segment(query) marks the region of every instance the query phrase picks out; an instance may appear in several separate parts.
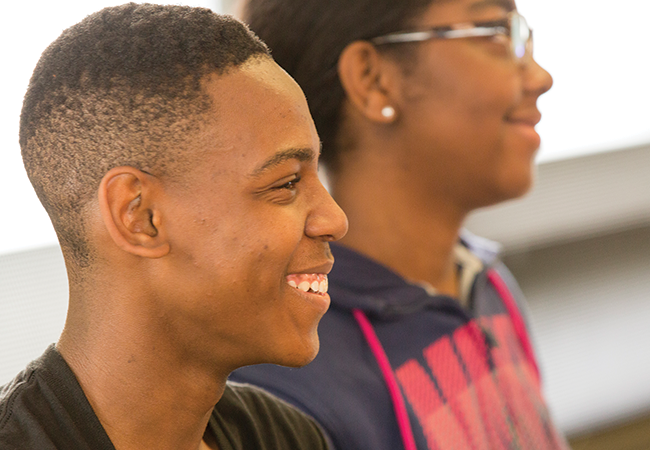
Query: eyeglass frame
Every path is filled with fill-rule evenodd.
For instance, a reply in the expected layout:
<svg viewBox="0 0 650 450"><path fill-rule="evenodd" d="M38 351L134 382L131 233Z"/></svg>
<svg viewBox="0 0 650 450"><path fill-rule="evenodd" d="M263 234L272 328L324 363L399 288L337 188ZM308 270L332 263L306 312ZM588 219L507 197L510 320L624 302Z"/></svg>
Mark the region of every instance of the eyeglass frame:
<svg viewBox="0 0 650 450"><path fill-rule="evenodd" d="M368 39L369 42L376 46L391 44L422 42L433 39L453 39L477 37L503 36L510 39L510 52L517 62L523 63L528 61L532 55L533 47L533 30L529 27L525 18L516 11L510 11L505 18L482 22L466 22L447 25L429 27L424 29L406 30L394 32ZM522 36L524 42L515 42L515 37L516 30L527 30L527 36Z"/></svg>

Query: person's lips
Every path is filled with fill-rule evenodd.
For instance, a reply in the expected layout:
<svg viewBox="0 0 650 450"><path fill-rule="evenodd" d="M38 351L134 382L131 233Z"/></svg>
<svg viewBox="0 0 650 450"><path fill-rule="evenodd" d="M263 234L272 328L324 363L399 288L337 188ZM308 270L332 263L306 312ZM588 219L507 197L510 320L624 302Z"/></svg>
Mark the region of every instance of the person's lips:
<svg viewBox="0 0 650 450"><path fill-rule="evenodd" d="M532 151L536 151L539 148L541 141L540 137L534 127L541 121L541 113L536 109L533 110L525 110L513 112L505 117L505 121L519 136L523 137L528 144L526 147Z"/></svg>
<svg viewBox="0 0 650 450"><path fill-rule="evenodd" d="M534 127L539 123L541 119L541 114L537 111L532 112L515 114L510 115L506 117L506 121L511 123L525 125L529 126Z"/></svg>

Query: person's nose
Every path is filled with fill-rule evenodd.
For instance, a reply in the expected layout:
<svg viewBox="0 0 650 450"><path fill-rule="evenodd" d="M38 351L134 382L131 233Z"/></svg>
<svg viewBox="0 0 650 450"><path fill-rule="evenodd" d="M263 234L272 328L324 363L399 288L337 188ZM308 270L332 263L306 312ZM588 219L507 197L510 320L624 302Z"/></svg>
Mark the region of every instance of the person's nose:
<svg viewBox="0 0 650 450"><path fill-rule="evenodd" d="M327 191L323 185L319 183L319 187L312 200L313 206L307 219L305 227L305 234L311 237L322 239L326 241L335 241L342 238L347 232L348 228L348 222L347 217L343 211Z"/></svg>
<svg viewBox="0 0 650 450"><path fill-rule="evenodd" d="M523 67L524 85L524 90L526 94L533 96L538 97L550 90L553 84L553 79L549 72L539 65L536 60L532 59Z"/></svg>

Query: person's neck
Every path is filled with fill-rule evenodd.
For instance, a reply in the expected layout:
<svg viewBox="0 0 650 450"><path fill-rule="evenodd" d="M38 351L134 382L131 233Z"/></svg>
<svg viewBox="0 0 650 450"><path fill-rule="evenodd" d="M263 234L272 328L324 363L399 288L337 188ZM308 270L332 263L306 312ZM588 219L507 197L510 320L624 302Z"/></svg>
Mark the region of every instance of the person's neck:
<svg viewBox="0 0 650 450"><path fill-rule="evenodd" d="M454 250L466 213L448 202L429 197L423 198L412 192L398 178L390 179L390 170L372 171L367 166L365 170L351 171L352 176L336 176L331 188L335 199L346 213L349 220L349 231L340 243L364 254L383 264L410 281L428 283L439 293L457 297L459 289L454 254Z"/></svg>
<svg viewBox="0 0 650 450"><path fill-rule="evenodd" d="M189 357L183 359L176 350L170 350L169 340L148 332L151 328L151 323L138 323L137 314L129 317L104 310L90 319L72 310L68 315L65 329L56 347L73 371L101 423L116 449L121 450L152 448L159 450L196 450L206 448L203 439L211 413L224 391L228 372L217 374L213 369L192 364ZM71 299L71 305L79 299Z"/></svg>

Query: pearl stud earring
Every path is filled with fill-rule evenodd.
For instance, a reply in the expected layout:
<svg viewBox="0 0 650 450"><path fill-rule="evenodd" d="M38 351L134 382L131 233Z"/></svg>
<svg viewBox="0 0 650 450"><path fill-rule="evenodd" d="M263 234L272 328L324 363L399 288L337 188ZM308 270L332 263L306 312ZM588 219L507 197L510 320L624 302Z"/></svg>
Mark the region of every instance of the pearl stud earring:
<svg viewBox="0 0 650 450"><path fill-rule="evenodd" d="M396 111L395 110L392 106L386 106L382 108L381 113L381 114L384 118L391 119L395 116Z"/></svg>

